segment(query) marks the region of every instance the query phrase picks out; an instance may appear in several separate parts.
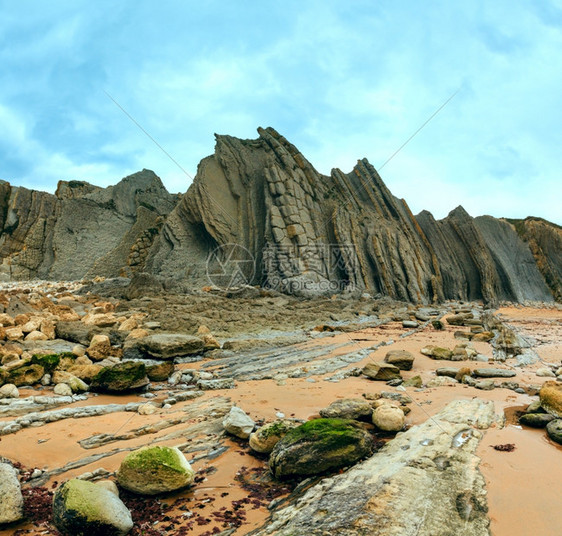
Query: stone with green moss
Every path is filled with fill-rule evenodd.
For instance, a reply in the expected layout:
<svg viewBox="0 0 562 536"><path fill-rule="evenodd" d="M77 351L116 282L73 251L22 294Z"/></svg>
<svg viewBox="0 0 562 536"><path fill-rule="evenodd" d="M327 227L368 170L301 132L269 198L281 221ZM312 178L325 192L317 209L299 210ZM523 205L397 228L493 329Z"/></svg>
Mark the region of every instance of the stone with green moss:
<svg viewBox="0 0 562 536"><path fill-rule="evenodd" d="M32 385L39 382L45 373L45 369L41 366L36 364L30 364L11 371L7 379L8 383L12 383L18 387L26 385Z"/></svg>
<svg viewBox="0 0 562 536"><path fill-rule="evenodd" d="M290 431L300 425L300 422L285 420L278 420L260 427L256 432L251 434L249 438L249 444L252 449L257 452L267 454L271 453L276 444Z"/></svg>
<svg viewBox="0 0 562 536"><path fill-rule="evenodd" d="M131 514L118 496L103 487L87 481L76 479L71 479L58 488L54 495L53 502L53 521L58 530L66 535L81 536L123 536L129 533L133 526Z"/></svg>
<svg viewBox="0 0 562 536"><path fill-rule="evenodd" d="M112 367L104 367L93 379L90 385L90 389L98 391L117 392L123 392L136 390L146 386L149 382L146 373L146 368L144 364L139 362L127 361L118 364Z"/></svg>
<svg viewBox="0 0 562 536"><path fill-rule="evenodd" d="M363 458L371 454L373 444L372 437L354 421L345 419L328 419L322 418L309 421L292 430L277 443L270 456L269 466L274 476L279 479L295 476L308 476L333 471L354 464Z"/></svg>
<svg viewBox="0 0 562 536"><path fill-rule="evenodd" d="M60 359L60 354L47 354L43 355L39 354L33 354L31 361L32 364L36 364L42 366L45 370L46 373L52 373L55 368L59 365Z"/></svg>
<svg viewBox="0 0 562 536"><path fill-rule="evenodd" d="M195 474L182 452L177 447L153 446L139 449L130 453L123 461L117 473L118 482L124 488L135 493L146 495L152 495L174 491L186 487L193 482Z"/></svg>

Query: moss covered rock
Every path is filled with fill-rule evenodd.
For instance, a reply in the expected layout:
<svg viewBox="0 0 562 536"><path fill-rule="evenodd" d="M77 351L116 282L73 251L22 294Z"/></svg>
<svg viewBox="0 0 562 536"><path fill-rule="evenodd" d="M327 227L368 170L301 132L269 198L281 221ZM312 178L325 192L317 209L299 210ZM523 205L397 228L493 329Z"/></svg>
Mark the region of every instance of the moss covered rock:
<svg viewBox="0 0 562 536"><path fill-rule="evenodd" d="M133 522L129 511L120 499L113 493L103 487L87 481L76 479L71 479L58 488L54 495L53 502L53 521L56 527L65 535L80 536L123 536L129 533L133 526Z"/></svg>
<svg viewBox="0 0 562 536"><path fill-rule="evenodd" d="M520 424L536 428L542 428L546 427L548 423L555 419L554 416L547 413L526 413L519 418Z"/></svg>
<svg viewBox="0 0 562 536"><path fill-rule="evenodd" d="M286 420L278 420L260 427L256 432L251 434L249 438L249 444L252 449L257 452L267 454L271 453L276 444L291 430L299 426L298 422Z"/></svg>
<svg viewBox="0 0 562 536"><path fill-rule="evenodd" d="M151 495L168 492L183 488L189 485L193 482L195 474L182 452L177 447L154 446L142 448L132 452L123 460L117 474L118 483L124 488L135 493L146 495Z"/></svg>
<svg viewBox="0 0 562 536"><path fill-rule="evenodd" d="M45 369L41 366L36 364L30 364L11 371L7 380L10 383L12 383L18 387L25 385L32 385L39 382L45 373Z"/></svg>
<svg viewBox="0 0 562 536"><path fill-rule="evenodd" d="M52 373L55 368L59 365L60 359L60 354L50 354L42 355L34 354L31 359L31 363L39 365L43 367L46 373Z"/></svg>
<svg viewBox="0 0 562 536"><path fill-rule="evenodd" d="M92 390L112 392L125 392L139 389L147 385L149 381L146 375L146 368L143 363L128 361L116 365L112 367L104 367L92 380L90 387Z"/></svg>
<svg viewBox="0 0 562 536"><path fill-rule="evenodd" d="M271 454L269 464L271 470L275 477L280 479L293 476L308 476L335 470L350 465L371 454L373 444L372 437L354 421L343 419L322 419L313 419L292 430L282 439L277 443Z"/></svg>

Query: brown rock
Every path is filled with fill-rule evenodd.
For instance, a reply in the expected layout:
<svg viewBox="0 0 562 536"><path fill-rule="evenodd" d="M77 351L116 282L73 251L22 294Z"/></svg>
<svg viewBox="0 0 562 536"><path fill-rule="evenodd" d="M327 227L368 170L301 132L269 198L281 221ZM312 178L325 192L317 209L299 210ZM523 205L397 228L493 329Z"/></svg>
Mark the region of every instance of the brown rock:
<svg viewBox="0 0 562 536"><path fill-rule="evenodd" d="M101 361L109 355L111 351L111 345L109 337L106 335L101 334L97 334L91 339L90 346L86 350L86 352L91 359L95 361Z"/></svg>
<svg viewBox="0 0 562 536"><path fill-rule="evenodd" d="M373 362L369 363L363 368L362 373L369 378L373 380L384 381L393 380L391 379L401 378L400 369L397 367L387 363Z"/></svg>
<svg viewBox="0 0 562 536"><path fill-rule="evenodd" d="M397 367L401 370L405 370L408 371L412 369L414 360L414 356L410 352L403 350L391 350L385 355L384 361L393 365Z"/></svg>
<svg viewBox="0 0 562 536"><path fill-rule="evenodd" d="M562 383L554 381L546 381L543 385L539 393L540 404L542 408L552 415L558 418L562 418Z"/></svg>

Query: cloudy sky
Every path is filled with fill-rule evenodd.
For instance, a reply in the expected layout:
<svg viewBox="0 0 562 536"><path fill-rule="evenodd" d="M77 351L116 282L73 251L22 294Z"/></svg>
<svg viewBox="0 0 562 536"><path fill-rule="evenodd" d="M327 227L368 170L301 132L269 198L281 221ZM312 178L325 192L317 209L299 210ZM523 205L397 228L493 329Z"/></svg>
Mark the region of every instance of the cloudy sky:
<svg viewBox="0 0 562 536"><path fill-rule="evenodd" d="M104 186L143 168L153 169L172 192L185 192L191 181L108 97L108 93L193 176L201 159L214 151L214 132L255 139L257 126L273 126L295 144L319 171L328 174L333 166L348 172L359 158L368 157L395 195L406 198L414 213L426 208L439 218L461 203L471 214L516 217L537 215L562 224L562 2L464 1L285 0L129 1L0 0L0 178L25 187L54 191L58 180L86 180ZM454 94L453 98L381 169L384 163Z"/></svg>

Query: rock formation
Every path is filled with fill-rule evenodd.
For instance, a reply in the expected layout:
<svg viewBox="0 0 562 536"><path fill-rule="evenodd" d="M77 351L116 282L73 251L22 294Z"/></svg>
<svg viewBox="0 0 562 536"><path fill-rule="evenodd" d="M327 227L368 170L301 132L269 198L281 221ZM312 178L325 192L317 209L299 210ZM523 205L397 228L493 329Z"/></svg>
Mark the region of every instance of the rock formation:
<svg viewBox="0 0 562 536"><path fill-rule="evenodd" d="M2 230L0 236L0 255L2 262L0 273L4 279L31 279L36 278L66 280L78 279L87 276L115 276L122 271L129 272L143 260L143 256L166 216L173 208L176 202L176 197L168 193L157 176L152 171L144 170L121 180L117 185L102 188L80 181L59 182L55 195L12 186L6 182L0 183L0 222Z"/></svg>
<svg viewBox="0 0 562 536"><path fill-rule="evenodd" d="M208 285L232 287L245 284L266 286L299 296L331 295L341 291L355 290L417 303L457 299L489 302L562 299L562 230L541 220L531 219L516 223L485 216L472 219L460 206L439 222L426 211L414 217L405 201L395 198L366 159L360 160L349 174L334 168L329 176L320 174L291 143L272 128L258 129L259 139L245 140L217 134L215 153L201 161L193 184L179 200L165 191L158 177L146 170L126 178L115 186L104 189L81 182L61 182L55 195L0 184L0 254L4 276L16 279L35 278L64 279L149 273L196 288Z"/></svg>

